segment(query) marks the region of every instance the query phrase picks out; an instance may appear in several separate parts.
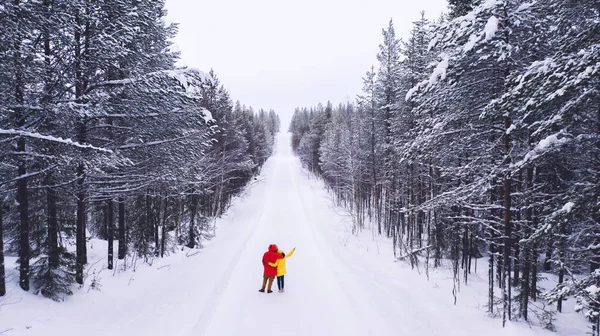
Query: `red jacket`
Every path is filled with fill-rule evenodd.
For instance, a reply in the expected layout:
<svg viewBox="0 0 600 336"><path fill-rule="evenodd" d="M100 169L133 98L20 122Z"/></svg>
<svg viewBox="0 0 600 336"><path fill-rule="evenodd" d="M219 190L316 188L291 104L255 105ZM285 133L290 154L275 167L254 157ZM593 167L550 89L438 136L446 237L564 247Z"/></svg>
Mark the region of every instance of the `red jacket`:
<svg viewBox="0 0 600 336"><path fill-rule="evenodd" d="M281 254L277 253L277 246L274 244L270 244L272 245L269 245L268 251L264 253L262 260L262 261L264 268L264 276L277 276L277 268L269 265L269 262L273 263L277 261L276 260L282 258Z"/></svg>

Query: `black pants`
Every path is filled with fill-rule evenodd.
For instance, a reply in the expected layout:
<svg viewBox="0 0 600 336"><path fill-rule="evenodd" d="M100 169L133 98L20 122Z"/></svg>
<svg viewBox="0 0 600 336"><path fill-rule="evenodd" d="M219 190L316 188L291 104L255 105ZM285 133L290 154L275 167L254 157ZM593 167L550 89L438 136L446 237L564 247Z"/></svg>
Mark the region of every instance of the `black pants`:
<svg viewBox="0 0 600 336"><path fill-rule="evenodd" d="M285 289L284 288L284 275L280 276L277 276L277 285L279 290Z"/></svg>

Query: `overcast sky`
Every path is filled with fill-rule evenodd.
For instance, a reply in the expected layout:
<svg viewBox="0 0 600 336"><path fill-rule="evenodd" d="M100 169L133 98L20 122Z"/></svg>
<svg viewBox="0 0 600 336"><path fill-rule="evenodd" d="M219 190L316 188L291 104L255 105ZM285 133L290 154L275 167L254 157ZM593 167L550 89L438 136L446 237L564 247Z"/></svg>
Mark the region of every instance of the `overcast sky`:
<svg viewBox="0 0 600 336"><path fill-rule="evenodd" d="M273 0L167 0L168 20L179 23L179 33L175 40L175 49L182 52L180 64L206 71L214 69L233 99L255 108L274 109L283 119L285 128L296 106L313 106L320 102L324 103L328 100L335 104L353 99L361 91L363 74L376 62L377 47L382 40L381 30L393 19L397 35L405 39L409 34L413 21L420 18L420 11L424 10L430 20L437 19L446 7L446 0L305 0L299 1Z"/></svg>

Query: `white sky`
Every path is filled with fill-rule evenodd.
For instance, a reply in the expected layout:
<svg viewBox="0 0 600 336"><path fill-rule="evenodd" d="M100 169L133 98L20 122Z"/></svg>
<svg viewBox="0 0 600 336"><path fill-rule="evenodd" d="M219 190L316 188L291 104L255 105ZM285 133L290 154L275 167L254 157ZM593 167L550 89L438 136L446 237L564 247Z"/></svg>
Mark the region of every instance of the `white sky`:
<svg viewBox="0 0 600 336"><path fill-rule="evenodd" d="M287 124L296 106L311 106L330 100L334 104L354 99L361 89L364 74L376 60L379 44L382 40L381 29L387 26L389 19L393 18L397 36L407 39L413 22L419 19L421 10L425 10L427 19L435 20L446 7L446 0L304 0L300 1L274 0L167 0L168 20L179 23L179 33L175 40L175 49L182 52L181 64L207 71L212 68L230 93L233 100L239 100L244 104L252 106L255 110L272 108L281 116L283 129L287 129Z"/></svg>

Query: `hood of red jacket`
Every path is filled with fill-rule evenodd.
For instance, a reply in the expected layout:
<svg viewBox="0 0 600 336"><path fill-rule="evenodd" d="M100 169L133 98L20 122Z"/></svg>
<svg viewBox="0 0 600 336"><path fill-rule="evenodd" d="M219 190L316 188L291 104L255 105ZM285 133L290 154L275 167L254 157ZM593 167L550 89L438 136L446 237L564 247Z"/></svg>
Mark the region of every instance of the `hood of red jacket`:
<svg viewBox="0 0 600 336"><path fill-rule="evenodd" d="M268 250L271 252L277 252L277 246L275 244L271 244L270 246L269 244Z"/></svg>

